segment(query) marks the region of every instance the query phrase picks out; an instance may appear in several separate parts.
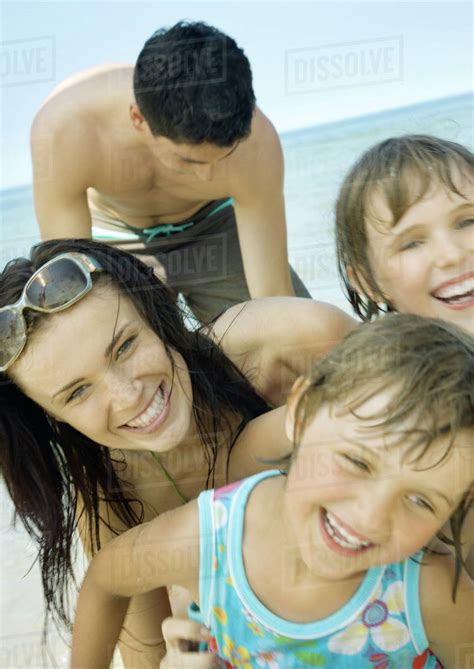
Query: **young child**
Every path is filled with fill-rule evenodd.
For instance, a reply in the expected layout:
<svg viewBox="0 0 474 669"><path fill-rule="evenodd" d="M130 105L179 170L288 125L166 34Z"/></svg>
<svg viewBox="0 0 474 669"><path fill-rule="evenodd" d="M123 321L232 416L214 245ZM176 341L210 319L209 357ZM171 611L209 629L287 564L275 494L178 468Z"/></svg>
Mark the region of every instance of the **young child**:
<svg viewBox="0 0 474 669"><path fill-rule="evenodd" d="M468 149L456 143L428 136L415 135L389 139L378 144L363 154L347 175L341 188L336 206L336 233L339 271L354 310L363 320L368 320L381 311L399 311L444 319L474 333L474 156Z"/></svg>
<svg viewBox="0 0 474 669"><path fill-rule="evenodd" d="M461 666L463 651L472 647L473 594L460 570L461 527L472 500L473 466L474 339L451 324L410 315L391 315L355 330L305 377L296 382L287 406L286 429L295 446L288 470L266 472L218 490L203 492L198 499L129 531L107 544L92 561L81 590L73 636L72 665L75 669L108 668L131 596L174 583L188 588L213 636L209 647L230 667L288 669L315 666L332 668L424 668ZM452 524L456 556L423 550L449 518ZM275 427L267 423L261 439L271 439Z"/></svg>

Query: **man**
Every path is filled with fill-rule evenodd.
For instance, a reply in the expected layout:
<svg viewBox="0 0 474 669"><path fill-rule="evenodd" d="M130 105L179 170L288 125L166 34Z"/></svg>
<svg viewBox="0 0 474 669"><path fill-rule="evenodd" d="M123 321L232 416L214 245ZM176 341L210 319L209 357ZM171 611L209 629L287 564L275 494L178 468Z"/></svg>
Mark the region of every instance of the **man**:
<svg viewBox="0 0 474 669"><path fill-rule="evenodd" d="M37 114L32 129L35 207L43 238L94 236L147 257L163 268L170 288L182 293L198 320L207 323L229 306L253 297L294 294L309 297L309 293L288 265L283 188L283 158L280 142L272 124L255 105L250 65L243 52L232 39L207 24L180 22L170 29L157 31L144 45L135 67L114 65L99 67L70 78L54 91Z"/></svg>

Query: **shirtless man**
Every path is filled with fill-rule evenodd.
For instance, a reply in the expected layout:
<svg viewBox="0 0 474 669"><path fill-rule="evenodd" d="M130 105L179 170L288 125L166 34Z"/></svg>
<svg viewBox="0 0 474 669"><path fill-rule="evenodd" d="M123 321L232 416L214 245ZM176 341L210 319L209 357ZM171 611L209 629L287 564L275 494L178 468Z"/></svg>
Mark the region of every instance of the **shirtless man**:
<svg viewBox="0 0 474 669"><path fill-rule="evenodd" d="M106 65L81 73L63 82L47 99L34 120L31 137L36 211L43 239L92 236L144 255L163 268L170 288L183 294L198 320L206 323L233 304L252 298L275 295L310 295L288 264L283 187L283 157L280 143L273 125L256 106L249 62L234 40L203 23L180 23L168 30L160 30L146 42L135 66Z"/></svg>

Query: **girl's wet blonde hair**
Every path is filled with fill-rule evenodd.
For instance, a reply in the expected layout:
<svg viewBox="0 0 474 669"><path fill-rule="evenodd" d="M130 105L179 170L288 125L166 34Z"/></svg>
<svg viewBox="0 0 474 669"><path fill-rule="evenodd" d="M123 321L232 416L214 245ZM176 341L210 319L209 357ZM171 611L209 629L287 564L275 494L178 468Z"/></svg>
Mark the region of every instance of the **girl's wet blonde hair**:
<svg viewBox="0 0 474 669"><path fill-rule="evenodd" d="M369 261L366 225L370 212L372 198L375 193L381 195L392 214L392 226L396 225L410 207L424 197L434 183L440 183L448 190L463 197L468 195L459 191L459 175L472 179L474 175L474 156L468 149L457 143L425 135L408 135L385 140L365 152L348 173L340 189L336 205L336 236L338 268L348 298L358 316L365 320L370 320L380 312L393 311L392 305L388 304L377 282Z"/></svg>
<svg viewBox="0 0 474 669"><path fill-rule="evenodd" d="M377 429L401 436L390 448L409 443L405 458L411 464L416 464L439 437L447 437L447 446L441 460L447 456L460 430L473 432L467 457L469 463L474 457L474 338L466 332L447 322L406 314L392 314L355 329L306 375L294 409L294 452L297 450L306 426L323 404L336 405L357 416L357 410L365 401L387 390L391 391L391 400L373 416L364 417L364 421L376 421L367 430ZM453 597L464 561L462 556L461 530L472 501L472 482L450 520L453 539L440 534L439 538L453 546L456 559L456 568ZM415 427L407 429L407 424Z"/></svg>

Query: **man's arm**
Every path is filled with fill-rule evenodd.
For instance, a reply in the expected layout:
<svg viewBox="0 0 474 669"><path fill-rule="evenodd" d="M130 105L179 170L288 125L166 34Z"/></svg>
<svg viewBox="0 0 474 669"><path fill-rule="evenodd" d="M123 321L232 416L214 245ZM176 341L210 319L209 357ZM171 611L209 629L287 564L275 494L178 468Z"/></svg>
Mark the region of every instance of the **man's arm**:
<svg viewBox="0 0 474 669"><path fill-rule="evenodd" d="M87 173L94 155L94 149L90 145L89 131L79 124L68 128L68 124L58 125L47 108L39 112L33 124L31 132L31 149L33 169L33 182L35 209L42 240L66 237L73 238L91 238L91 218L87 200L87 187L93 184L91 175Z"/></svg>
<svg viewBox="0 0 474 669"><path fill-rule="evenodd" d="M343 311L332 305L305 298L271 297L235 305L226 311L214 324L209 334L219 343L226 354L248 378L257 392L273 406L283 406L295 379L305 373L336 344L357 326L357 322Z"/></svg>
<svg viewBox="0 0 474 669"><path fill-rule="evenodd" d="M255 138L249 138L249 149L242 145L242 156L229 193L233 198L240 246L247 284L251 298L281 295L286 296L294 296L288 265L287 237L283 188L284 174L284 166L282 148L276 131L267 119L262 115L255 123Z"/></svg>
<svg viewBox="0 0 474 669"><path fill-rule="evenodd" d="M194 500L183 507L164 513L153 521L143 524L128 531L107 544L91 562L80 591L73 632L71 665L73 669L109 669L110 664L131 597L141 595L167 585L175 584L190 588L194 594L197 590L199 563L199 526L197 501Z"/></svg>

